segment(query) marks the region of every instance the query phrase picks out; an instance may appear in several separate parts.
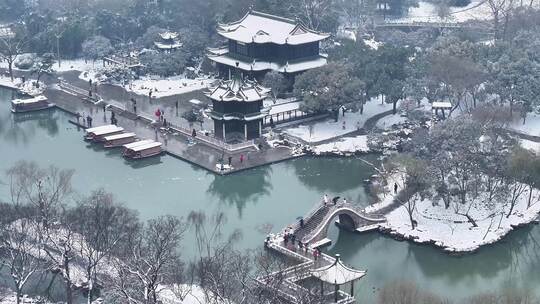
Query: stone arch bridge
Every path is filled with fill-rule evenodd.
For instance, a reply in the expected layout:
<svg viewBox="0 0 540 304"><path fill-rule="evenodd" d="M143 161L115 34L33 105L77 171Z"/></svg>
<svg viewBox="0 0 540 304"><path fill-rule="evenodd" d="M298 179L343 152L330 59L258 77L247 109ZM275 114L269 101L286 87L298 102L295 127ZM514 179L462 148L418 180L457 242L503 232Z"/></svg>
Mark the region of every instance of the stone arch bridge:
<svg viewBox="0 0 540 304"><path fill-rule="evenodd" d="M322 203L318 205L303 218L303 226L299 221L290 226L293 230L295 237L304 243L312 244L326 238L329 226L337 219L341 228L351 231L376 229L379 224L385 222L386 218L382 215L373 213L367 213L359 207L349 203L325 204Z"/></svg>

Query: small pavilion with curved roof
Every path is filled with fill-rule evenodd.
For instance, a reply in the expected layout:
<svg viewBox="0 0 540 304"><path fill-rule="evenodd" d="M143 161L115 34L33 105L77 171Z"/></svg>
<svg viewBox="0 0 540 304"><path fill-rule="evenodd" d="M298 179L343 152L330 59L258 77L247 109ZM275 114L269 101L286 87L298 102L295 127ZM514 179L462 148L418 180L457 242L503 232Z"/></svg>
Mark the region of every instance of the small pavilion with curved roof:
<svg viewBox="0 0 540 304"><path fill-rule="evenodd" d="M359 270L354 269L345 265L341 260L339 254L336 254L334 263L311 271L312 276L320 280L321 284L321 292L323 292L324 283L334 285L335 290L334 295L334 300L337 304L339 297L339 290L340 286L349 283L351 284L350 293L351 296L354 296L354 282L364 277L367 273L367 271Z"/></svg>

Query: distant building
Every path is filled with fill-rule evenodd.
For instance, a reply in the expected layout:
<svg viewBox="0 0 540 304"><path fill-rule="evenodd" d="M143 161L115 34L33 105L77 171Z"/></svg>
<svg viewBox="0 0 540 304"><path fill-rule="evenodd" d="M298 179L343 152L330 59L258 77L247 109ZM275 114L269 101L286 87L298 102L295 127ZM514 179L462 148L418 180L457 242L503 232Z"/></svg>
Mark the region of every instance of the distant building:
<svg viewBox="0 0 540 304"><path fill-rule="evenodd" d="M250 10L241 20L232 23L219 25L216 32L228 40L228 46L208 50L208 58L217 64L219 72L222 77L229 77L236 70L259 79L268 71L277 71L290 76L311 69L323 66L327 63L326 55L320 53L320 42L328 38L329 34L319 32L309 29L299 21L280 17Z"/></svg>
<svg viewBox="0 0 540 304"><path fill-rule="evenodd" d="M158 34L160 35L160 40L154 42L155 47L159 50L162 51L170 52L177 49L181 47L182 45L178 38L178 33L166 31L168 32L166 32Z"/></svg>
<svg viewBox="0 0 540 304"><path fill-rule="evenodd" d="M230 80L223 80L206 94L212 102L213 109L210 115L214 122L214 131L215 137L227 142L234 142L254 139L260 137L262 133L262 126L264 117L268 114L268 109L263 108L263 102L270 94L270 89L260 86L257 82L243 79L240 77L235 77Z"/></svg>

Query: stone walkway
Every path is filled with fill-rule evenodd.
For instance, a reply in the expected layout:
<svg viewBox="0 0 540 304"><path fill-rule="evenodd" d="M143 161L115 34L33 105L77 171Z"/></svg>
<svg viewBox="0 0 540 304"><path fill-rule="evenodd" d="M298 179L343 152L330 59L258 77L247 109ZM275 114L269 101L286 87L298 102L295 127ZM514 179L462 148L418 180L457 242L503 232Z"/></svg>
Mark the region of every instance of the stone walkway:
<svg viewBox="0 0 540 304"><path fill-rule="evenodd" d="M279 162L299 157L292 155L290 148L285 147L271 148L265 145L260 150L255 147L247 148L231 152L211 146L195 139L194 143L188 143L190 137L174 131L166 132L160 129L156 137L156 129L146 120L136 115L152 118L154 112L158 107L166 112L165 117L172 124L185 125L185 120L176 114L175 101L180 99L178 113L191 109L191 105L188 101L192 97L181 95L160 98L149 102L148 98L126 92L121 87L101 85L97 89L105 104L115 105L114 110L119 125L127 131L136 133L138 137L156 140L162 142L164 148L168 154L208 170L216 174L225 175ZM110 123L111 110L103 111L103 104L97 105L84 100L79 96L73 95L60 90L58 86L59 79L56 75L43 76L43 81L49 86L43 94L51 101L56 103L59 108L73 115L72 121L76 122L75 114L79 113L84 116L89 115L93 118L93 127ZM82 89L86 89L90 87L87 82L78 78L79 71L59 73L63 80ZM226 165L230 156L232 169L222 171L218 165L222 158ZM137 102L137 114L133 113L132 104L128 96L136 96ZM16 71L14 76L19 77L24 75L27 79L31 78L28 72ZM126 96L125 100L119 98ZM200 126L195 128L200 131ZM242 155L243 161L240 161Z"/></svg>

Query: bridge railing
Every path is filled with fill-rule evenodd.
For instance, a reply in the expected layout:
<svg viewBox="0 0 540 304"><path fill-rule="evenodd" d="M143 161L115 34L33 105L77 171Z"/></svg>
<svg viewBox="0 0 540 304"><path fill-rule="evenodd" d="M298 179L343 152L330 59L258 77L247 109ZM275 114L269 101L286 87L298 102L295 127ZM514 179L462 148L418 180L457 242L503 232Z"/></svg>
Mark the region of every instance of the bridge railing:
<svg viewBox="0 0 540 304"><path fill-rule="evenodd" d="M330 218L334 216L335 211L344 208L350 209L363 219L377 223L385 222L386 218L382 215L376 214L367 214L361 210L356 206L349 203L341 203L343 202L331 206L332 209L325 215L318 226L303 237L302 242L309 242L324 228L320 224L326 223Z"/></svg>

